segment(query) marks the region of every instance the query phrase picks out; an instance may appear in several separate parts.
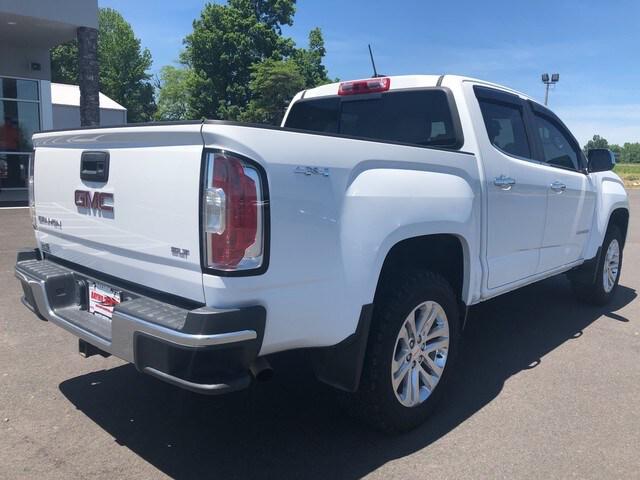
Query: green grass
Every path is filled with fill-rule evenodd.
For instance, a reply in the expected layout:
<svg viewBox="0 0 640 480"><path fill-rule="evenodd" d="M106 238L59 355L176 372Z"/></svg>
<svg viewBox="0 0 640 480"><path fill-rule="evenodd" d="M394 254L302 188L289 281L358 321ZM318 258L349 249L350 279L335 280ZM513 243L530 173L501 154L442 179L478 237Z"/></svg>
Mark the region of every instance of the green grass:
<svg viewBox="0 0 640 480"><path fill-rule="evenodd" d="M640 187L640 164L626 163L628 164L617 164L613 170L624 180L626 186L631 187Z"/></svg>
<svg viewBox="0 0 640 480"><path fill-rule="evenodd" d="M640 163L629 163L625 164L616 164L614 170L614 171L620 175L633 174L640 175Z"/></svg>

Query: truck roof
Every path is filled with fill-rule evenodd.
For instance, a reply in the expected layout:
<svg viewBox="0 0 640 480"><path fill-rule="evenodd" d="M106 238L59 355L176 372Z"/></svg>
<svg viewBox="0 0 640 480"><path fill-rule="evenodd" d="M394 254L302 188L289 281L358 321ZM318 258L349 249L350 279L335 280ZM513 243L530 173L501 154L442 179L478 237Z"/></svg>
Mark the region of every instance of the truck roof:
<svg viewBox="0 0 640 480"><path fill-rule="evenodd" d="M384 76L391 79L390 86L390 90L404 89L409 88L423 88L439 86L441 84L447 84L469 82L477 83L511 93L519 96L524 99L536 102L536 100L523 93L501 85L471 77L455 75L406 75ZM339 85L344 82L335 82L310 89L300 92L294 97L293 101L302 99L336 95L338 94Z"/></svg>

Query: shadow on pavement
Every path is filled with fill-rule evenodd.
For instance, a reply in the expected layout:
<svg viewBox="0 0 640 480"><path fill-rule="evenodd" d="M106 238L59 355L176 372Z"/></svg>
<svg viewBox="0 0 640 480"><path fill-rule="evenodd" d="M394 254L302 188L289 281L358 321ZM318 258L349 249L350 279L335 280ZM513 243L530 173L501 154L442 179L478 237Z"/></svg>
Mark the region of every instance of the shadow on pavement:
<svg viewBox="0 0 640 480"><path fill-rule="evenodd" d="M498 396L506 380L523 370L537 367L547 353L567 341L578 341L584 329L601 317L601 321L629 321L615 312L635 299L636 291L621 285L613 304L605 308L586 307L573 299L567 280L559 276L481 304L472 310L458 364L458 375L436 413L425 425L410 433L396 437L388 437L370 430L348 417L339 406L334 391L316 382L301 353L285 354L273 360L276 376L270 383L256 385L248 391L218 398L204 397L182 391L140 374L130 365L85 375L62 382L60 390L73 404L123 445L171 477L180 478L216 477L221 478L359 478L392 460L415 452L433 443L480 410Z"/></svg>

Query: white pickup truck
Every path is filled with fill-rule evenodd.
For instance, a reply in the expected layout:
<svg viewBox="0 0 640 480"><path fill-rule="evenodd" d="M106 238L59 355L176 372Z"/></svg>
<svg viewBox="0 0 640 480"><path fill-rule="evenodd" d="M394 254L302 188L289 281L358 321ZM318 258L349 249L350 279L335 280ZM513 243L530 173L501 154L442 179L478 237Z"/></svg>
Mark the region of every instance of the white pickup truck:
<svg viewBox="0 0 640 480"><path fill-rule="evenodd" d="M268 355L287 350L308 348L318 379L351 393L362 417L385 431L402 431L420 424L433 408L454 372L454 362L469 306L556 274L568 273L578 297L602 305L616 293L629 217L627 196L620 179L612 172L613 158L608 150L594 150L586 158L571 133L553 112L519 92L479 80L445 75L384 77L326 85L296 94L280 128L215 121L42 132L34 136L35 151L30 172L30 204L38 249L19 253L15 271L24 291L23 303L34 313L79 337L81 354L114 354L157 378L196 392L215 394L241 389L269 373Z"/></svg>

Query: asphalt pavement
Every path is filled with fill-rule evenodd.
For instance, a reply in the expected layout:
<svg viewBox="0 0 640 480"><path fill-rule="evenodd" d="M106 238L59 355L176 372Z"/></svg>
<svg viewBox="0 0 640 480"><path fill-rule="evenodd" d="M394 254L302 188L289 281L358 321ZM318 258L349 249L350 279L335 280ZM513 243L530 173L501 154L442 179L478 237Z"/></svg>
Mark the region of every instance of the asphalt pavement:
<svg viewBox="0 0 640 480"><path fill-rule="evenodd" d="M45 479L268 478L272 479L445 478L640 478L640 302L636 299L640 283L640 191L631 191L632 217L618 294L606 309L577 303L564 276L550 279L473 307L458 364L458 374L436 414L422 428L393 438L370 430L345 414L334 391L316 382L302 354L287 354L273 360L276 374L272 381L230 396L211 398L185 392L138 373L134 367L112 357L84 359L77 354L77 339L55 326L39 320L20 304L21 289L13 274L16 249L34 246L28 210L0 210L0 479L31 478Z"/></svg>

